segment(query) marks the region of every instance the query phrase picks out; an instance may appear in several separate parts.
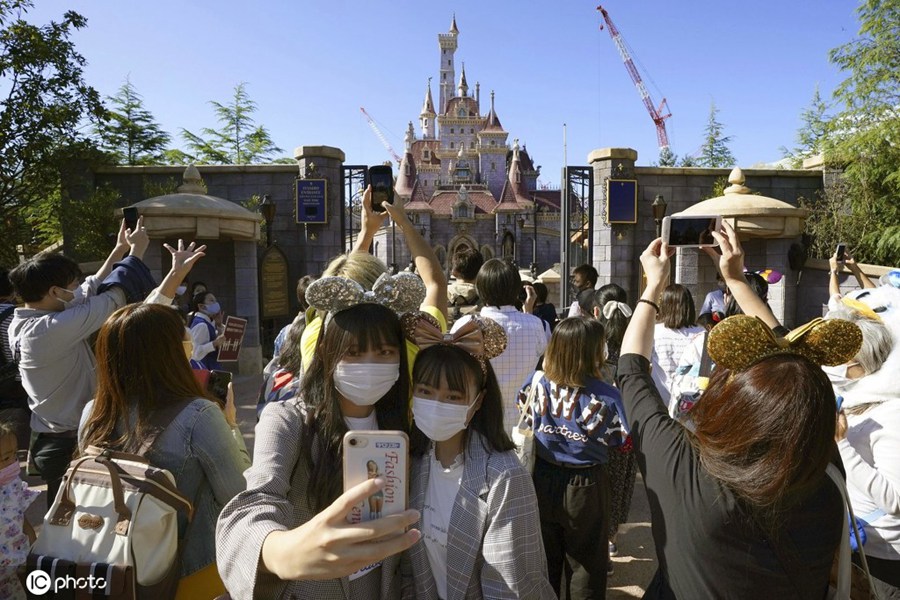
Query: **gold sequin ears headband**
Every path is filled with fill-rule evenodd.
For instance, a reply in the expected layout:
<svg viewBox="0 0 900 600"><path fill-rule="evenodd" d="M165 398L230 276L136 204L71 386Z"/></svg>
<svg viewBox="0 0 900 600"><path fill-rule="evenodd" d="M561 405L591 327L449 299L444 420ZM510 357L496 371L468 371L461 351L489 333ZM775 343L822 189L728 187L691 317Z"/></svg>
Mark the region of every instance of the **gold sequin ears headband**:
<svg viewBox="0 0 900 600"><path fill-rule="evenodd" d="M306 291L306 300L311 307L333 314L360 304L367 303L381 304L399 314L418 310L426 295L425 285L419 277L411 273L403 272L393 276L386 273L381 275L373 286L372 291L367 291L356 281L342 277L323 277L310 284Z"/></svg>
<svg viewBox="0 0 900 600"><path fill-rule="evenodd" d="M432 346L441 344L459 347L480 361L484 370L486 361L500 355L506 348L508 339L505 330L495 320L475 315L463 326L454 333L443 333L434 318L425 312L405 314L401 319L406 337L422 350Z"/></svg>
<svg viewBox="0 0 900 600"><path fill-rule="evenodd" d="M862 343L862 333L858 326L846 320L836 319L825 320L818 318L792 331L783 338L776 338L771 329L759 319L745 315L735 315L722 321L711 330L708 339L708 354L717 364L730 370L743 370L767 357L780 354L790 354L803 356L818 366L835 366L848 362L858 353Z"/></svg>

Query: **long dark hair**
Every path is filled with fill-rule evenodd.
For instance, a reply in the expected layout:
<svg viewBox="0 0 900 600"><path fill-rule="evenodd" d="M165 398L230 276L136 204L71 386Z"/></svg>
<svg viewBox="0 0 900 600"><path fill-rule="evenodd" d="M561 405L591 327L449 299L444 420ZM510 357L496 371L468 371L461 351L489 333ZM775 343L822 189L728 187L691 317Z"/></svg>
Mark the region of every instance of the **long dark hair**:
<svg viewBox="0 0 900 600"><path fill-rule="evenodd" d="M764 513L803 497L821 481L834 447L835 417L835 396L827 376L821 369L803 357L792 355L780 355L762 360L744 371L732 372L724 368L716 368L701 401L691 410L691 417L696 428L692 440L704 469L750 505Z"/></svg>
<svg viewBox="0 0 900 600"><path fill-rule="evenodd" d="M97 365L96 370L98 386L91 414L84 426L82 445L107 445L129 451L135 451L147 435L150 415L167 404L190 398L205 397L205 393L193 374L183 349L185 330L182 318L175 308L158 304L132 304L115 311L100 329L96 344ZM129 426L129 414L137 408L137 420L134 427Z"/></svg>
<svg viewBox="0 0 900 600"><path fill-rule="evenodd" d="M617 359L620 353L621 344L630 319L621 311L616 309L610 318L606 318L603 314L603 308L608 302L613 301L627 304L627 292L615 282L601 286L595 293L594 305L600 308L599 321L604 325L608 350L610 359Z"/></svg>
<svg viewBox="0 0 900 600"><path fill-rule="evenodd" d="M469 397L484 391L481 405L470 421L464 440L463 447L468 447L468 430L477 431L482 437L488 451L501 452L514 449L515 445L509 437L503 426L502 392L491 364L487 361L484 372L479 361L462 349L444 344L438 344L424 349L417 355L413 370L413 382L435 387L440 387L442 377L446 379L448 387ZM421 456L428 447L428 441L418 428L414 428L415 438L412 439L412 455Z"/></svg>
<svg viewBox="0 0 900 600"><path fill-rule="evenodd" d="M334 385L334 370L352 344L357 346L361 352L383 343L397 345L400 356L400 373L396 384L375 404L375 412L379 428L409 432L409 378L404 337L399 318L390 309L374 304L361 304L335 314L325 323L313 359L302 380L300 395L310 409L302 426L301 460L306 460L310 473L310 488L307 494L307 505L317 512L327 507L340 495L342 484L342 438L348 430L344 420L339 397Z"/></svg>

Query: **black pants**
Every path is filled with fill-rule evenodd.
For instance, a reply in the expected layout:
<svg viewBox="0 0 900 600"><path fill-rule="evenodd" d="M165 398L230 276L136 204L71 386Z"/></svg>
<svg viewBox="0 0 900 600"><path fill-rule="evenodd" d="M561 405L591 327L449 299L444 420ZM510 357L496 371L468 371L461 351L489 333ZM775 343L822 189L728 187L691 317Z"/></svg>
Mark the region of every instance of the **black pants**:
<svg viewBox="0 0 900 600"><path fill-rule="evenodd" d="M534 482L540 514L541 530L548 566L549 580L559 597L564 573L569 600L605 599L608 560L607 535L609 524L609 482L606 466L599 466L582 469L574 469L554 465L537 458L534 471Z"/></svg>
<svg viewBox="0 0 900 600"><path fill-rule="evenodd" d="M867 563L873 579L874 589L880 600L896 600L900 599L900 560L890 560L867 556ZM860 567L861 563L858 553L852 553L852 561Z"/></svg>
<svg viewBox="0 0 900 600"><path fill-rule="evenodd" d="M65 437L43 433L38 433L32 445L31 450L33 461L40 471L42 480L47 484L48 488L47 504L49 509L57 494L61 480L67 469L72 458L77 441L73 431L72 437Z"/></svg>

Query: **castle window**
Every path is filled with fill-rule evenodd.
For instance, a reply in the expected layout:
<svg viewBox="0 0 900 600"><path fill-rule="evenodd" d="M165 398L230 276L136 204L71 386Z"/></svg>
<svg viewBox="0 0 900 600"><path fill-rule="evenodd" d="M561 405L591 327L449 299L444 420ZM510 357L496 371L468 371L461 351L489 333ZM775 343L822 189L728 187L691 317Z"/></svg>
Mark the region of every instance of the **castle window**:
<svg viewBox="0 0 900 600"><path fill-rule="evenodd" d="M445 80L446 80L446 73L442 73L442 81Z"/></svg>
<svg viewBox="0 0 900 600"><path fill-rule="evenodd" d="M470 142L470 149L473 149L474 151L475 146L474 142Z"/></svg>
<svg viewBox="0 0 900 600"><path fill-rule="evenodd" d="M491 140L491 141L490 145L493 146L495 146L495 140Z"/></svg>
<svg viewBox="0 0 900 600"><path fill-rule="evenodd" d="M455 133L455 129L454 128L450 128L450 132L451 134Z"/></svg>
<svg viewBox="0 0 900 600"><path fill-rule="evenodd" d="M452 64L452 61L450 60L448 60L448 66Z"/></svg>
<svg viewBox="0 0 900 600"><path fill-rule="evenodd" d="M453 149L454 147L454 142L450 142L450 149Z"/></svg>
<svg viewBox="0 0 900 600"><path fill-rule="evenodd" d="M474 128L470 128L470 133L473 134L474 134Z"/></svg>
<svg viewBox="0 0 900 600"><path fill-rule="evenodd" d="M422 155L423 159L423 160L427 161L431 159L431 154L429 149L425 148Z"/></svg>
<svg viewBox="0 0 900 600"><path fill-rule="evenodd" d="M491 164L491 169L492 171L496 171L496 164L497 163L493 162Z"/></svg>

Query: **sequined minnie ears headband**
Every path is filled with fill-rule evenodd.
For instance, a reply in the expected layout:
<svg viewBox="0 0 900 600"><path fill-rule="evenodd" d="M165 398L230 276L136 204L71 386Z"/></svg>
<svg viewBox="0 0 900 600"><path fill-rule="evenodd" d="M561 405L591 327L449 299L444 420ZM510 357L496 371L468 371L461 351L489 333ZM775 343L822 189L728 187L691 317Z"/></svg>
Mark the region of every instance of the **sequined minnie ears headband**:
<svg viewBox="0 0 900 600"><path fill-rule="evenodd" d="M708 354L717 364L730 370L744 370L762 359L779 354L790 354L803 356L818 366L834 366L846 363L858 353L862 343L862 333L858 326L846 320L818 318L792 331L783 338L776 338L771 329L759 319L745 315L736 315L723 320L710 331L708 339Z"/></svg>
<svg viewBox="0 0 900 600"><path fill-rule="evenodd" d="M431 315L419 312L404 315L401 319L406 337L422 350L432 346L441 344L455 346L470 354L480 362L484 372L488 360L500 355L507 347L507 336L505 330L497 323L491 319L478 316L474 316L454 333L443 333Z"/></svg>
<svg viewBox="0 0 900 600"><path fill-rule="evenodd" d="M311 307L333 314L360 304L367 303L381 304L399 314L418 310L426 295L425 285L419 277L411 273L403 272L393 276L386 273L381 275L376 281L371 292L367 291L356 281L342 277L323 277L310 284L306 291L306 300Z"/></svg>

